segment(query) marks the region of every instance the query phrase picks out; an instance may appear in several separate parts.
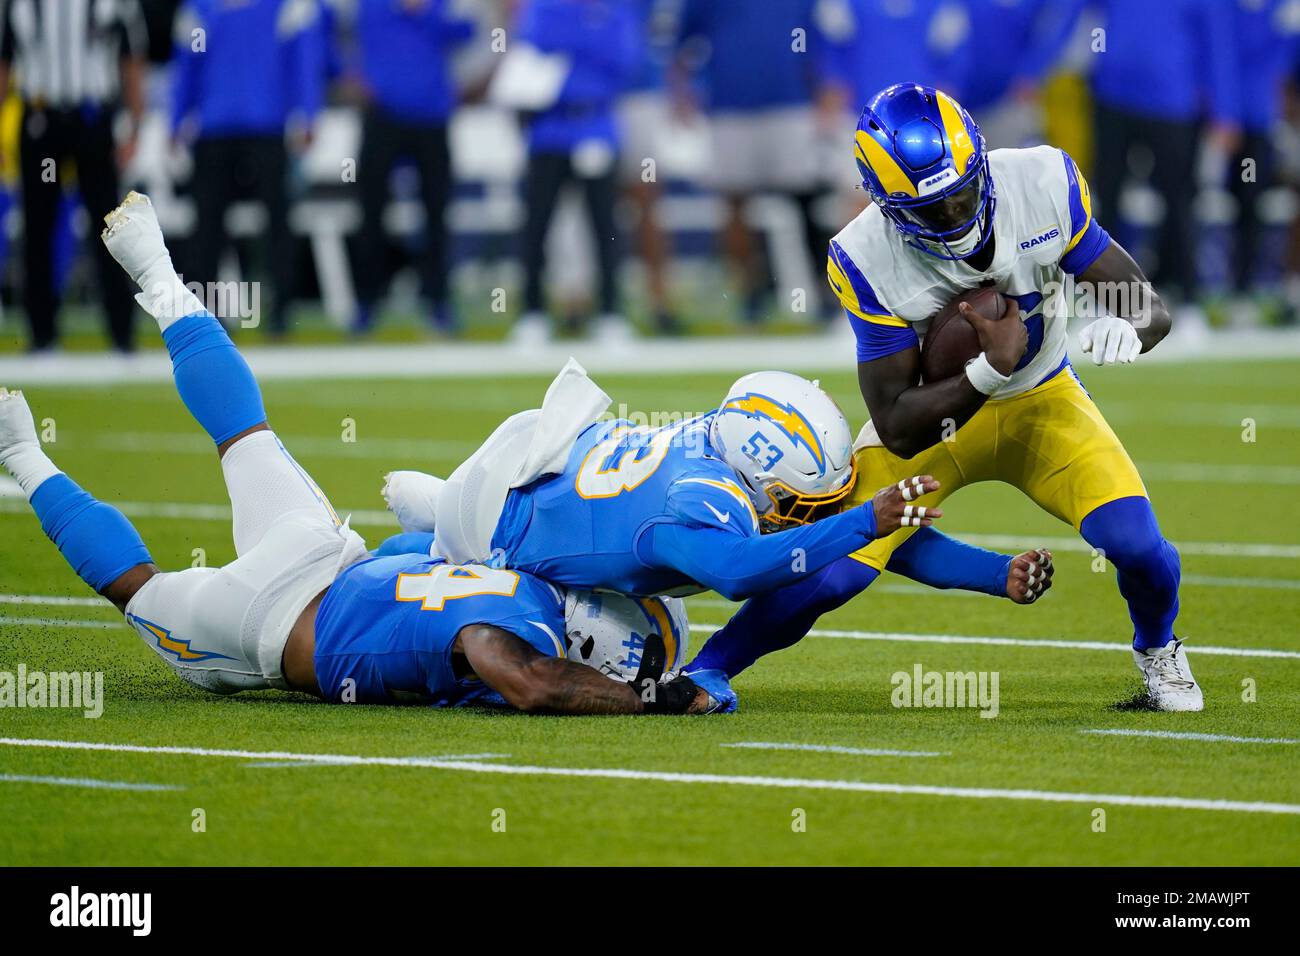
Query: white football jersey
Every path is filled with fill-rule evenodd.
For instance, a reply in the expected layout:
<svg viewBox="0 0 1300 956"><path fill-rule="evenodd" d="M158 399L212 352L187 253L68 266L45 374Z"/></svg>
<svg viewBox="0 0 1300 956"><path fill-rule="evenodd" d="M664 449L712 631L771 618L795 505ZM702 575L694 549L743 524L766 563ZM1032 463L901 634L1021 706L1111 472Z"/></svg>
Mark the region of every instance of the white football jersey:
<svg viewBox="0 0 1300 956"><path fill-rule="evenodd" d="M987 271L977 271L963 261L946 261L909 246L892 222L874 204L861 213L832 240L827 276L848 311L859 338L859 361L867 361L915 345L907 331L922 339L932 317L960 292L990 283L1019 303L1022 319L1029 328L1029 347L1009 381L992 396L1003 399L1030 390L1060 368L1066 360L1065 272L1080 273L1102 253L1110 237L1093 221L1088 187L1069 155L1054 147L1043 146L1026 149L998 149L989 153L989 166L996 194L993 227L994 257Z"/></svg>

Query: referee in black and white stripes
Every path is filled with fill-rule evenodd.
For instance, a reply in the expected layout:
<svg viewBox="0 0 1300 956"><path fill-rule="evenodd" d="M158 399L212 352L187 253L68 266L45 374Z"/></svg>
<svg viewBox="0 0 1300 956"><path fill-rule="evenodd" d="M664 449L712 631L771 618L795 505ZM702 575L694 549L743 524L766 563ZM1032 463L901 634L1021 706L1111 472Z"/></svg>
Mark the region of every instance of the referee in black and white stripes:
<svg viewBox="0 0 1300 956"><path fill-rule="evenodd" d="M14 81L23 103L20 154L25 240L24 303L31 329L31 350L48 351L57 345L58 292L53 277L52 237L70 160L75 163L76 184L91 219L91 234L99 232L95 225L119 202L119 164L130 162L144 105L143 76L147 37L137 0L4 0L0 38L0 100ZM132 323L134 305L122 273L101 243L95 242L100 287L113 346L124 353L133 347ZM124 103L128 125L115 136L115 126Z"/></svg>

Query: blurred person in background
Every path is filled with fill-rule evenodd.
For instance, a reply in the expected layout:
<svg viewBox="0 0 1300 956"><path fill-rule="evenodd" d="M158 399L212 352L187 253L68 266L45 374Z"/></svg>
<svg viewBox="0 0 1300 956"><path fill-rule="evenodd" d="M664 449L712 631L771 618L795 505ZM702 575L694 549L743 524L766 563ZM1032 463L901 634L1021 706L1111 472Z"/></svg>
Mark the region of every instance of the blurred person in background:
<svg viewBox="0 0 1300 956"><path fill-rule="evenodd" d="M327 38L324 33L318 0L187 0L176 18L171 130L175 142L191 141L194 163L191 184L197 215L186 268L187 282L214 283L227 240L225 216L233 202L252 197L260 201L266 212L266 251L274 292L269 315L271 336L280 337L287 332L287 316L295 275L288 197L289 145L298 153L311 142L312 126L323 102Z"/></svg>
<svg viewBox="0 0 1300 956"><path fill-rule="evenodd" d="M786 196L797 206L815 273L821 267L832 231L816 220L814 202L829 190L829 174L820 145L840 118L838 110L830 120L820 120L813 104L820 98L827 74L827 45L819 17L818 0L772 0L747 6L739 17L734 6L720 0L685 0L678 29L679 68L695 73L689 77L680 71L673 79L677 113L687 118L696 111L695 94L703 96L713 145L709 180L726 202L726 218L722 233L723 252L740 281L743 321L752 325L763 320L774 285L770 264L749 219L751 199L763 194ZM823 282L815 282L810 307L818 307L823 316L839 314Z"/></svg>
<svg viewBox="0 0 1300 956"><path fill-rule="evenodd" d="M622 252L614 213L618 195L618 156L620 137L614 113L616 102L630 81L637 64L639 11L621 0L525 0L514 36L545 54L560 54L568 59L568 71L554 103L530 115L527 127L528 158L524 184L525 214L522 249L525 276L524 311L511 330L511 339L522 346L546 341L552 333L543 293L546 236L562 190L570 181L581 185L593 233L598 272L597 315L593 329L597 339L612 344L628 339L633 331L622 311L617 277Z"/></svg>
<svg viewBox="0 0 1300 956"><path fill-rule="evenodd" d="M947 89L953 79L949 68L951 53L964 34L966 15L962 5L943 0L819 0L819 13L827 27L828 38L827 71L837 90L842 91L855 121L865 103L877 92L897 82L913 82ZM987 57L979 55L977 65L987 67Z"/></svg>
<svg viewBox="0 0 1300 956"><path fill-rule="evenodd" d="M950 62L951 50L962 40L966 19L962 5L947 0L819 0L815 8L828 43L825 61L826 82L819 97L818 114L824 123L834 123L836 156L843 156L844 131L853 129L866 102L878 91L897 82L916 82L946 89L954 86ZM837 227L854 218L870 202L855 164L846 161L836 182L848 200L842 207ZM832 306L836 319L839 311Z"/></svg>
<svg viewBox="0 0 1300 956"><path fill-rule="evenodd" d="M1196 255L1198 228L1194 218L1197 149L1201 145L1203 121L1209 124L1205 145L1226 159L1235 153L1240 137L1242 66L1238 63L1232 0L1145 0L1106 0L1098 5L1104 22L1104 50L1097 50L1091 84L1095 103L1095 155L1094 194L1103 216L1122 234L1120 200L1133 147L1144 147L1154 159L1149 182L1163 199L1164 213L1157 240L1155 269L1147 270L1156 286L1177 286L1182 298L1174 320L1174 334L1197 333L1208 326L1201 304Z"/></svg>
<svg viewBox="0 0 1300 956"><path fill-rule="evenodd" d="M669 130L670 110L667 93L667 75L680 0L632 0L639 10L637 69L626 93L618 104L618 116L623 143L621 155L626 190L637 212L637 248L645 273L646 287L654 329L662 334L676 334L681 330L669 296L668 275L671 252L669 238L659 219L659 200L662 193L660 164L662 147Z"/></svg>
<svg viewBox="0 0 1300 956"><path fill-rule="evenodd" d="M57 317L61 285L55 273L53 241L65 199L64 181L67 161L75 162L78 191L93 224L113 209L119 199L119 171L131 161L144 106L143 77L146 40L141 12L135 0L9 0L0 12L0 100L6 99L14 73L22 105L19 158L24 224L24 302L31 333L30 348L35 353L51 351L58 343ZM133 350L133 300L120 270L101 246L95 255L109 336L115 350L125 353ZM124 135L116 136L114 126L124 104Z"/></svg>
<svg viewBox="0 0 1300 956"><path fill-rule="evenodd" d="M448 63L453 46L472 38L476 26L470 21L451 18L446 0L358 0L355 16L356 78L365 101L357 183L363 212L356 275L358 306L352 327L357 334L369 330L387 277L383 215L388 202L390 175L395 164L403 157L412 160L418 173L425 216L425 247L421 270L425 290L431 301L430 322L437 331L452 332L458 327L448 282L446 211L453 184L447 125L458 100Z"/></svg>
<svg viewBox="0 0 1300 956"><path fill-rule="evenodd" d="M1241 141L1228 166L1228 187L1236 202L1230 275L1233 295L1229 308L1231 322L1239 324L1256 324L1259 320L1260 288L1257 267L1260 258L1262 232L1261 201L1277 180L1277 160L1273 138L1282 116L1284 90L1295 68L1300 47L1300 0L1239 0L1235 5L1237 61L1241 68Z"/></svg>
<svg viewBox="0 0 1300 956"><path fill-rule="evenodd" d="M1045 80L1053 72L1073 34L1087 0L961 0L959 22L952 26L950 40L956 40L945 59L946 90L976 115L990 148L1036 146L1043 141L1039 96ZM1016 56L990 56L989 52L1000 49L1015 50Z"/></svg>

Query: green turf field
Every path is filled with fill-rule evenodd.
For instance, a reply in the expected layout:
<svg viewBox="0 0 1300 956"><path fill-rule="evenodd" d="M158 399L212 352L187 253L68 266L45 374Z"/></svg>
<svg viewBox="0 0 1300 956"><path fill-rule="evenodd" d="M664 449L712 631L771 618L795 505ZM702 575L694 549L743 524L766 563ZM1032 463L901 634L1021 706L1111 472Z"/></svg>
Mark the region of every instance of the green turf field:
<svg viewBox="0 0 1300 956"><path fill-rule="evenodd" d="M925 592L892 576L818 627L833 631L766 660L736 680L742 710L727 718L545 718L510 714L335 706L280 692L213 698L180 683L106 605L94 606L19 498L0 498L0 670L103 671L106 702L98 720L65 710L0 709L0 864L10 864L1178 864L1300 864L1300 686L1300 362L1151 365L1082 374L1145 473L1166 533L1183 547L1182 633L1208 702L1202 714L1172 715L1116 709L1140 687L1128 650L1129 624L1110 572L1098 573L1070 532L1008 488L979 486L949 499L944 528L1019 549L1042 539L1057 550L1057 587L1042 604L1024 609L986 597ZM394 527L380 521L380 474L397 466L448 471L505 415L538 402L544 380L268 383L265 390L273 427L373 545ZM55 420L54 460L101 499L122 503L164 568L231 560L230 528L220 509L225 496L215 455L168 385L28 389L35 416ZM894 709L889 675L920 665L928 671L998 671L1001 712L992 720L970 709ZM599 378L616 400L639 410L701 411L715 404L734 375ZM12 738L183 748L185 753L13 746ZM729 606L709 594L689 601L694 624L720 624ZM858 426L863 416L850 375L823 378ZM733 747L743 742L912 752L907 755ZM291 754L425 759L413 763L289 761ZM1225 735L1250 741L1091 734L1106 729ZM1012 637L1021 643L942 643L924 636ZM1102 649L1047 645L1045 641L1106 643ZM107 789L105 782L154 785L163 789ZM1244 418L1255 420L1255 442L1242 441ZM1241 649L1280 650L1281 656L1242 656ZM356 442L342 441L346 418L354 422ZM207 829L193 832L197 808Z"/></svg>

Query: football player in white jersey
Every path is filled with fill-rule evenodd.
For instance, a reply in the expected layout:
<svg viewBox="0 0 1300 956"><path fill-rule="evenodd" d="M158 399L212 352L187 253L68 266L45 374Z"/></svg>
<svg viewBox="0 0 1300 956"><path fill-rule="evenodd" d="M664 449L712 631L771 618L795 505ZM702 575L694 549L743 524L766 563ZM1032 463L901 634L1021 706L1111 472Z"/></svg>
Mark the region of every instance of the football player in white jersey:
<svg viewBox="0 0 1300 956"><path fill-rule="evenodd" d="M898 83L874 96L863 111L855 136L855 157L872 203L829 244L828 279L845 307L856 335L860 387L872 418L855 444L859 489L872 489L916 473L928 473L940 481L940 490L917 498L929 508L967 483L996 479L1017 486L1046 511L1071 524L1113 565L1133 623L1133 652L1152 706L1160 710L1201 710L1202 697L1173 628L1178 609L1179 555L1162 535L1137 469L1074 373L1067 354L1067 275L1099 301L1116 290L1124 301L1083 328L1078 345L1096 364L1131 363L1160 342L1170 330L1169 313L1134 261L1093 218L1088 187L1071 156L1051 146L988 151L977 124L953 99L936 88ZM904 528L825 571L824 587L803 589L800 601L779 593L751 610L769 650L791 644L818 614L837 607L871 583L912 530ZM984 349L961 373L940 381L921 382L920 345L930 319L963 290L994 285L1009 303L1001 320L989 321L961 305ZM719 667L731 673L754 658L753 626L737 638L720 631L690 667Z"/></svg>

